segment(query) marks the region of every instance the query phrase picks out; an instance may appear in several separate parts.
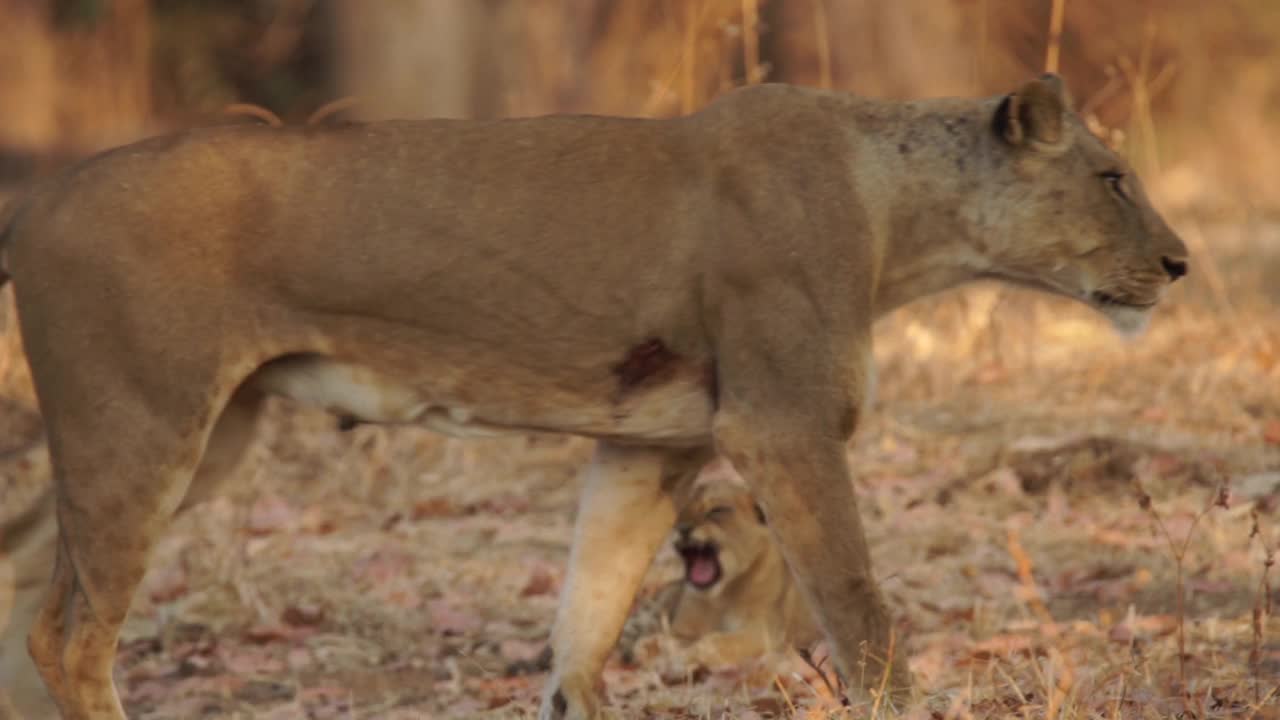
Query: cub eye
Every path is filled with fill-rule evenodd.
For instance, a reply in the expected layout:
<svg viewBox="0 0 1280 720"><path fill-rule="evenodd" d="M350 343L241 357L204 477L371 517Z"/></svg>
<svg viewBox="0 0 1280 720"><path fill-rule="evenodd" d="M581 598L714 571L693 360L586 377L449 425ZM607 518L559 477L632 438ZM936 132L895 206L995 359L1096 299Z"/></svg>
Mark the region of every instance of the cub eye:
<svg viewBox="0 0 1280 720"><path fill-rule="evenodd" d="M710 520L717 520L726 517L732 513L733 509L729 506L717 506L709 510L706 517Z"/></svg>

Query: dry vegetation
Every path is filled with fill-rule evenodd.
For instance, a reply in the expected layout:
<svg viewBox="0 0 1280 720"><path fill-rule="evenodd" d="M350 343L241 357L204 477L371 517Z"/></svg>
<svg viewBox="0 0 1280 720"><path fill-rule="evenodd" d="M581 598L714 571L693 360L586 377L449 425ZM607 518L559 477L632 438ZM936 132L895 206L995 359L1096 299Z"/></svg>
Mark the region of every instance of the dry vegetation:
<svg viewBox="0 0 1280 720"><path fill-rule="evenodd" d="M1265 2L1068 2L1055 62L1052 2L811 0L694 0L606 3L527 0L502 5L491 22L512 41L501 75L503 113L568 109L661 114L692 108L733 83L776 77L888 96L1002 91L1046 63L1057 62L1099 127L1136 159L1193 251L1192 272L1141 339L1126 342L1084 308L1019 291L980 286L904 308L878 326L879 398L849 451L879 573L896 609L921 694L905 718L1280 718L1280 570L1271 567L1280 536L1280 226L1273 222L1277 81L1280 10ZM118 678L133 718L530 718L542 677L506 672L542 649L563 572L585 441L553 437L459 442L411 429L336 431L333 417L277 403L253 463L232 493L180 519L159 552L127 627ZM824 683L801 663L708 672L655 656L632 668L613 660L605 679L620 717L686 718L867 717L885 707L834 705ZM30 400L8 298L0 370L7 395ZM677 573L675 557L665 550L650 574L650 587Z"/></svg>

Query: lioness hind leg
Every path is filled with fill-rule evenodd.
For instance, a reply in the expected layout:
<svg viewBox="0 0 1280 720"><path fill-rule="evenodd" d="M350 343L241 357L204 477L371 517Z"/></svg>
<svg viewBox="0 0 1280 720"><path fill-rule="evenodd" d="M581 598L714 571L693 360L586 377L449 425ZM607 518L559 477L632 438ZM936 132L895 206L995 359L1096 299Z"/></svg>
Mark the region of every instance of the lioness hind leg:
<svg viewBox="0 0 1280 720"><path fill-rule="evenodd" d="M122 506L111 505L99 511L92 505L76 507L75 496L60 498L59 556L50 590L30 636L31 654L64 718L79 720L121 720L125 717L111 677L120 629L127 616L135 590L145 574L150 551L166 527L173 508L168 500L190 479L191 469L183 468L162 473L128 473L140 483L128 486L131 498ZM98 474L94 479L108 483L120 468Z"/></svg>
<svg viewBox="0 0 1280 720"><path fill-rule="evenodd" d="M94 377L101 386L131 387L134 393L117 395L112 404L97 408L83 399L91 395L68 393L73 381L44 387L36 376L47 423L57 496L59 555L51 589L30 636L32 657L66 720L123 720L125 716L111 678L120 628L127 616L135 590L145 574L151 550L170 524L171 517L186 494L216 417L213 385L197 385L183 393L143 392L120 377Z"/></svg>
<svg viewBox="0 0 1280 720"><path fill-rule="evenodd" d="M662 542L674 524L678 506L709 454L698 452L675 454L651 449L622 447L601 443L589 468L577 515L568 573L552 634L552 673L545 688L540 713L540 720L589 720L600 716L596 687L605 661L615 645L644 576Z"/></svg>
<svg viewBox="0 0 1280 720"><path fill-rule="evenodd" d="M219 416L206 444L198 466L179 507L179 514L192 506L213 498L223 487L226 480L235 475L247 456L247 451L255 437L265 398L263 394L246 382L236 391Z"/></svg>
<svg viewBox="0 0 1280 720"><path fill-rule="evenodd" d="M0 689L7 693L10 707L0 699L0 720L32 720L54 717L58 714L45 683L62 685L61 649L66 636L60 625L72 600L74 574L66 559L61 560L62 570L56 570L52 590L49 586L50 570L54 568L61 550L54 508L54 495L51 489L46 499L32 511L33 518L19 538L5 537L4 542L17 544L10 558L15 571L15 598L12 611L0 639ZM256 390L246 387L236 393L221 414L209 438L200 464L183 500L181 510L208 499L214 495L224 479L237 469L253 437L263 398ZM51 600L44 611L51 615L45 622L58 630L34 636L32 649L37 657L58 659L46 668L47 681L38 675L28 648L28 635L35 625L46 593Z"/></svg>

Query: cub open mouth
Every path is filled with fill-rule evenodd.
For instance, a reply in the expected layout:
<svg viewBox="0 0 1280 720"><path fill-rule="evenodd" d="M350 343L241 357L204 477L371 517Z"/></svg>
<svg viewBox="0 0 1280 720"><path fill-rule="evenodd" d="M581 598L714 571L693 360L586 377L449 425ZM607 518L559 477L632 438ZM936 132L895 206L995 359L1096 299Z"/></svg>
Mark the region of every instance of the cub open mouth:
<svg viewBox="0 0 1280 720"><path fill-rule="evenodd" d="M685 580L696 588L702 590L712 587L720 580L722 571L718 556L718 547L711 543L691 543L681 545L677 549L685 564Z"/></svg>

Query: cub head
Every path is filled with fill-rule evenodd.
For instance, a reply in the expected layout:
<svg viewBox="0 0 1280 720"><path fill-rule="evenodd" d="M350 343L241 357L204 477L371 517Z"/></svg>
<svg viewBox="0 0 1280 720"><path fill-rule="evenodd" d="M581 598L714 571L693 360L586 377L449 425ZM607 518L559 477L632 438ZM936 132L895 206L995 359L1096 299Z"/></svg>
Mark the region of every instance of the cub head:
<svg viewBox="0 0 1280 720"><path fill-rule="evenodd" d="M982 229L977 250L985 263L984 274L1076 299L1102 312L1121 332L1139 333L1169 284L1188 273L1188 253L1184 244L1152 206L1136 174L1124 160L1093 135L1071 107L1071 101L1060 77L1047 73L998 100L988 119L995 160L979 203Z"/></svg>
<svg viewBox="0 0 1280 720"><path fill-rule="evenodd" d="M716 594L750 569L758 558L772 549L772 540L763 512L744 487L728 482L715 482L698 485L693 498L678 517L674 547L684 561L686 585L697 592Z"/></svg>

